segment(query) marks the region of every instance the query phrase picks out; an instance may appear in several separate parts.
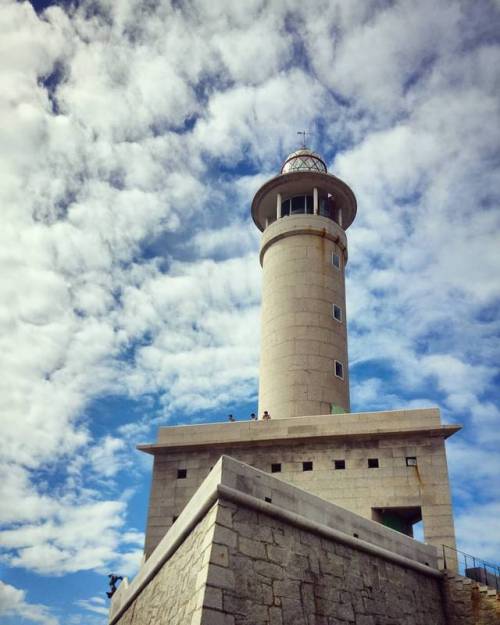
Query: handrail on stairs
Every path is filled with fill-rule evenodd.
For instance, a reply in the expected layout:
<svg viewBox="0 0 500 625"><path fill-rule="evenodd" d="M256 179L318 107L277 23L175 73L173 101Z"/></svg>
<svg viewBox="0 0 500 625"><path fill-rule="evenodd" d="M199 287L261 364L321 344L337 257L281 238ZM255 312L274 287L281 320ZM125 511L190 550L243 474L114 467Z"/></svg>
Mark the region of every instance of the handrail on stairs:
<svg viewBox="0 0 500 625"><path fill-rule="evenodd" d="M498 593L500 590L500 565L491 563L466 553L458 549L442 544L444 569L457 570L462 575L481 584L495 588Z"/></svg>

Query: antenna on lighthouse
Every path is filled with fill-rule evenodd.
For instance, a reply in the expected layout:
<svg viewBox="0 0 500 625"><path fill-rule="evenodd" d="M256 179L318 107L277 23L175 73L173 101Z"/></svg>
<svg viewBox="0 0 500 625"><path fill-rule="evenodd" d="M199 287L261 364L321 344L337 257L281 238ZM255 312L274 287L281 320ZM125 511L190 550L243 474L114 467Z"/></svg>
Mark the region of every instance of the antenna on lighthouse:
<svg viewBox="0 0 500 625"><path fill-rule="evenodd" d="M297 131L297 135L302 135L302 148L306 148L306 135L311 135L311 133L305 130L301 131Z"/></svg>

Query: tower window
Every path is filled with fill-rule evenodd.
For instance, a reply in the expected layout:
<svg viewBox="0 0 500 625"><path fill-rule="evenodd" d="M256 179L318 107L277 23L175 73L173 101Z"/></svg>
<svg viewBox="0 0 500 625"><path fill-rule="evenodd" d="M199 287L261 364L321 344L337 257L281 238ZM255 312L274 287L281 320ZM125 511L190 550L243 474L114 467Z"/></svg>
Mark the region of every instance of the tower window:
<svg viewBox="0 0 500 625"><path fill-rule="evenodd" d="M292 197L291 213L294 214L300 214L305 212L304 208L305 196L297 196L293 198Z"/></svg>
<svg viewBox="0 0 500 625"><path fill-rule="evenodd" d="M271 471L272 473L276 473L281 472L281 463L274 463L272 464L271 465Z"/></svg>
<svg viewBox="0 0 500 625"><path fill-rule="evenodd" d="M187 477L187 469L178 469L177 472L177 479L186 479Z"/></svg>
<svg viewBox="0 0 500 625"><path fill-rule="evenodd" d="M406 466L417 466L417 458L415 457L406 457Z"/></svg>
<svg viewBox="0 0 500 625"><path fill-rule="evenodd" d="M335 470L345 470L346 467L344 459L334 460L334 466Z"/></svg>
<svg viewBox="0 0 500 625"><path fill-rule="evenodd" d="M314 203L312 195L301 195L282 201L281 208L281 217L292 215L299 214L313 214L313 209Z"/></svg>
<svg viewBox="0 0 500 625"><path fill-rule="evenodd" d="M369 458L368 461L368 468L379 468L379 459L377 458Z"/></svg>
<svg viewBox="0 0 500 625"><path fill-rule="evenodd" d="M313 462L311 461L306 461L302 463L303 472L304 471L312 471L313 469Z"/></svg>
<svg viewBox="0 0 500 625"><path fill-rule="evenodd" d="M330 198L320 198L319 201L319 213L320 215L325 217L332 218L331 203Z"/></svg>
<svg viewBox="0 0 500 625"><path fill-rule="evenodd" d="M340 269L340 256L334 252L332 252L332 264L335 268Z"/></svg>
<svg viewBox="0 0 500 625"><path fill-rule="evenodd" d="M333 312L333 316L337 321L342 322L342 309L338 306L335 304L334 303L332 308Z"/></svg>
<svg viewBox="0 0 500 625"><path fill-rule="evenodd" d="M339 361L335 361L335 376L341 379L344 379L343 366Z"/></svg>

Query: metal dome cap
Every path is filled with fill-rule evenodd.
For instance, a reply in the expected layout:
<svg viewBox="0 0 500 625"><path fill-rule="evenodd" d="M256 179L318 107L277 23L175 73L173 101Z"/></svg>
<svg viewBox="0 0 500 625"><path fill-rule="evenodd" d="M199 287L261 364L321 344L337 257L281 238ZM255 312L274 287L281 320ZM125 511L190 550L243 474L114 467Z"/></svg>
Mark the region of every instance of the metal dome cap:
<svg viewBox="0 0 500 625"><path fill-rule="evenodd" d="M290 154L285 160L282 166L281 171L282 174L301 171L312 172L327 173L327 168L325 163L321 157L310 149L304 147Z"/></svg>

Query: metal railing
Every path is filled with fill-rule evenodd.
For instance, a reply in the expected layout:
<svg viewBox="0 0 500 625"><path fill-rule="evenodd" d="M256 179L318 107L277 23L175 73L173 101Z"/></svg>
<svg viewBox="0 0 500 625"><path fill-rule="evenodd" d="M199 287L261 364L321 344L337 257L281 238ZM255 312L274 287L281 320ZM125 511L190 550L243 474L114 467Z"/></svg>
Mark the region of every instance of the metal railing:
<svg viewBox="0 0 500 625"><path fill-rule="evenodd" d="M491 563L443 544L443 560L445 569L456 570L460 574L483 585L485 585L500 591L500 565Z"/></svg>

